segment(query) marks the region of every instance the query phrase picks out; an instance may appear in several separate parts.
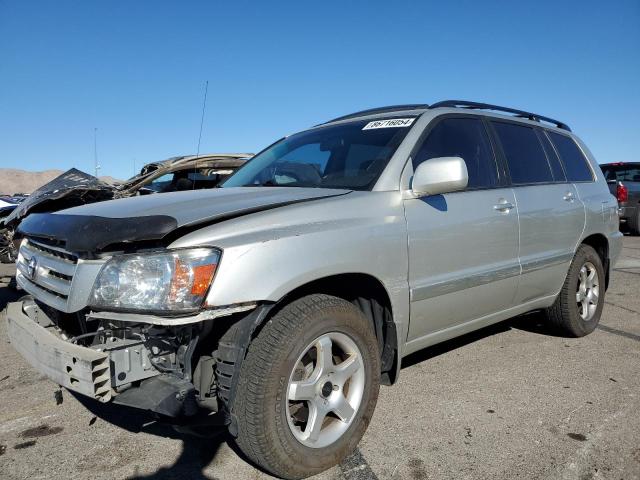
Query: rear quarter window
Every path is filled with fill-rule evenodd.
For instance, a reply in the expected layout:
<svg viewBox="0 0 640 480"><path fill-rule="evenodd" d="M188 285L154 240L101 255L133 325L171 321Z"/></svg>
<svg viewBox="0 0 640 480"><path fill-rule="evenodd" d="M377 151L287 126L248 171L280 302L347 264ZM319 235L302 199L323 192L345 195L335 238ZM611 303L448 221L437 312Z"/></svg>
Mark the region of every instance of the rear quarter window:
<svg viewBox="0 0 640 480"><path fill-rule="evenodd" d="M554 180L545 152L539 139L534 129L528 126L511 123L491 121L496 132L506 158L512 183L516 184L525 184L553 182Z"/></svg>
<svg viewBox="0 0 640 480"><path fill-rule="evenodd" d="M575 142L571 137L554 132L548 131L548 134L559 155L564 166L568 181L573 182L585 182L594 180L592 172L584 155Z"/></svg>
<svg viewBox="0 0 640 480"><path fill-rule="evenodd" d="M539 131L539 139L542 141L543 147L547 155L547 158L550 164L553 175L555 181L563 183L567 181L566 175L560 160L555 149L552 145L549 139L543 132Z"/></svg>

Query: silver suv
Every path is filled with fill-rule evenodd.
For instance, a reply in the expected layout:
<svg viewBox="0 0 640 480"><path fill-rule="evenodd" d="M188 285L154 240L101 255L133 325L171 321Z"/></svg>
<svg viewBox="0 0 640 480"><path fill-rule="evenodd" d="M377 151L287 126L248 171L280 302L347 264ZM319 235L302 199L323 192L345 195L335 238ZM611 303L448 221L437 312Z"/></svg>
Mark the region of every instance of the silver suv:
<svg viewBox="0 0 640 480"><path fill-rule="evenodd" d="M408 105L374 109L345 116L279 140L249 161L220 188L109 201L49 214L31 214L19 227L24 238L17 263L17 283L30 295L8 306L8 331L13 346L38 370L62 386L98 400L137 407L170 417L196 416L209 411L229 428L248 457L272 474L287 478L302 478L337 464L356 447L373 414L380 385L397 382L403 357L415 351L532 310L544 310L552 326L567 335L579 337L594 331L600 318L611 266L621 249L617 203L590 151L563 123L528 112L471 102L448 101L430 105Z"/></svg>

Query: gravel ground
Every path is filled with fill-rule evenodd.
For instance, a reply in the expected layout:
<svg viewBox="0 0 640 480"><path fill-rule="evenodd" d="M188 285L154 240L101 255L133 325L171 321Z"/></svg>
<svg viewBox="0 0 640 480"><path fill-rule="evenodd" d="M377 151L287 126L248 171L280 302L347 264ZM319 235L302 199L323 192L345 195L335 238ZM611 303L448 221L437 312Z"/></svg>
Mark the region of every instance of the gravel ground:
<svg viewBox="0 0 640 480"><path fill-rule="evenodd" d="M617 264L599 329L584 339L566 339L550 335L542 326L540 314L525 315L425 351L406 359L399 383L391 388L383 387L373 420L357 451L346 462L316 478L329 479L504 479L525 478L590 479L640 479L640 237L626 237L623 256ZM257 479L269 477L247 463L224 432L212 431L208 438L180 434L168 426L158 424L139 412L85 401L65 392L60 406L53 400L56 386L27 366L6 341L6 324L1 319L0 330L0 479L123 479ZM0 281L0 307L18 295ZM5 267L0 276L12 273Z"/></svg>

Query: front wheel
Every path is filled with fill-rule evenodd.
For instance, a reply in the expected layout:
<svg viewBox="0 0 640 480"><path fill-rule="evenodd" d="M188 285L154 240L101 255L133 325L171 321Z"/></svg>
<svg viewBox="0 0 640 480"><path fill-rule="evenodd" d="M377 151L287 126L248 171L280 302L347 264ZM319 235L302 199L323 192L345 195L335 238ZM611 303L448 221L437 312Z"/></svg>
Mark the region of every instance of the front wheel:
<svg viewBox="0 0 640 480"><path fill-rule="evenodd" d="M605 274L601 258L591 246L583 244L578 248L570 267L562 289L555 302L546 312L549 322L562 333L574 337L582 337L592 332L598 325L604 304L605 286Z"/></svg>
<svg viewBox="0 0 640 480"><path fill-rule="evenodd" d="M303 478L323 471L339 463L354 450L365 431L375 408L379 387L380 365L376 338L368 321L359 309L347 301L331 296L316 294L301 298L285 306L270 319L250 346L241 370L233 412L238 422L237 444L247 456L267 471L284 478Z"/></svg>

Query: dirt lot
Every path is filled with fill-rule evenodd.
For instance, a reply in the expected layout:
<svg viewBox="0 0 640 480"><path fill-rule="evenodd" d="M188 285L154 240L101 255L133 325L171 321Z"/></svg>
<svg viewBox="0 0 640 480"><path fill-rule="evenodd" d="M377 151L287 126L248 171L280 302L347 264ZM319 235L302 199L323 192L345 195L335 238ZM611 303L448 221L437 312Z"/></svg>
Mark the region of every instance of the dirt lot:
<svg viewBox="0 0 640 480"><path fill-rule="evenodd" d="M541 325L539 313L519 317L408 358L397 386L382 389L376 413L358 451L346 462L317 478L331 479L488 479L540 478L577 479L640 479L640 238L626 237L624 254L616 268L599 330L584 339L568 339L551 336ZM154 422L137 411L117 409L78 400L65 391L63 404L57 406L53 396L56 386L33 371L12 349L6 338L6 325L1 319L0 330L0 479L66 478L119 479L237 479L268 478L245 461L223 432L212 432L210 438L187 436ZM0 284L0 308L17 294Z"/></svg>

